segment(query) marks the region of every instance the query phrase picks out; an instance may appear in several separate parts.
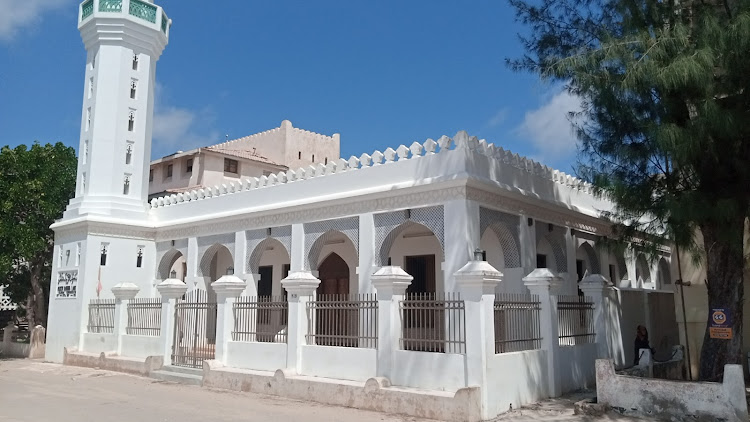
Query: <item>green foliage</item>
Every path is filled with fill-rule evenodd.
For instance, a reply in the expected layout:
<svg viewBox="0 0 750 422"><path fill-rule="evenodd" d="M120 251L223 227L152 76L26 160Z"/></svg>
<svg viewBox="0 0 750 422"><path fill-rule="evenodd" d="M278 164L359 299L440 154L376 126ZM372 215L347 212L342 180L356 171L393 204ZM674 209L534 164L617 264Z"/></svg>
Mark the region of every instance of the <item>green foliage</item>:
<svg viewBox="0 0 750 422"><path fill-rule="evenodd" d="M77 161L74 150L60 143L43 145L36 143L29 148L23 144L13 149L6 146L0 149L0 284L4 284L11 298L19 304L24 304L32 290L31 278L33 273L43 282L43 286L48 292L48 285L44 285L50 278L54 233L48 228L56 219L60 218L68 202L74 196Z"/></svg>

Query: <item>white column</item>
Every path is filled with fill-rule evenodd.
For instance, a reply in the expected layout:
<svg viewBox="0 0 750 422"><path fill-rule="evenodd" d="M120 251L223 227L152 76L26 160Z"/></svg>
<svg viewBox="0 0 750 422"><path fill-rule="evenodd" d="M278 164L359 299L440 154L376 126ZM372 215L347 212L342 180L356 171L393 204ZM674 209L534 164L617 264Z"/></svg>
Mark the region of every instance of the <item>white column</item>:
<svg viewBox="0 0 750 422"><path fill-rule="evenodd" d="M217 318L215 360L225 365L227 364L227 347L230 340L234 325L233 308L237 298L246 289L246 283L238 277L231 275L224 275L211 285L216 294L217 300Z"/></svg>
<svg viewBox="0 0 750 422"><path fill-rule="evenodd" d="M138 286L132 283L120 283L111 288L111 290L115 297L115 304L114 327L113 332L117 342L116 351L119 356L122 351L122 335L126 334L126 330L128 319L128 315L127 308L129 303L138 293L140 289Z"/></svg>
<svg viewBox="0 0 750 422"><path fill-rule="evenodd" d="M172 361L172 350L174 337L175 311L176 300L187 292L187 285L180 280L174 279L167 279L160 283L157 287L162 299L161 319L161 328L160 333L162 344L161 350L164 357L164 361L165 365L171 365Z"/></svg>
<svg viewBox="0 0 750 422"><path fill-rule="evenodd" d="M299 373L301 366L301 357L302 345L306 344L305 337L308 331L308 318L306 310L307 303L311 300L316 290L320 283L320 280L316 278L308 271L298 271L289 273L288 277L281 281L282 286L288 293L288 325L287 329L288 333L287 350L287 368Z"/></svg>
<svg viewBox="0 0 750 422"><path fill-rule="evenodd" d="M562 280L559 276L553 273L547 268L535 270L523 279L525 285L529 288L531 295L538 295L540 303L540 330L542 338L541 342L542 348L546 352L547 364L548 395L551 397L557 397L561 395L561 382L558 370L558 356L557 351L559 344L558 323L556 310L550 290L557 287Z"/></svg>
<svg viewBox="0 0 750 422"><path fill-rule="evenodd" d="M291 239L290 262L290 273L305 270L305 239L304 224L292 224L291 229Z"/></svg>
<svg viewBox="0 0 750 422"><path fill-rule="evenodd" d="M596 334L595 339L597 346L598 354L598 358L610 358L607 343L608 334L606 321L608 313L606 307L605 294L605 290L609 288L609 282L602 274L590 274L581 281L580 288L583 292L585 297L590 298L594 305L593 315L595 332Z"/></svg>
<svg viewBox="0 0 750 422"><path fill-rule="evenodd" d="M246 268L247 266L247 237L245 231L236 231L235 234L235 249L233 254L234 258L234 275L241 276L250 270Z"/></svg>
<svg viewBox="0 0 750 422"><path fill-rule="evenodd" d="M577 294L577 270L576 263L577 241L576 237L572 233L573 229L567 228L564 236L565 242L565 253L567 265L567 272L564 277L562 273L560 276L565 278L565 282L562 290L563 294L573 295Z"/></svg>
<svg viewBox="0 0 750 422"><path fill-rule="evenodd" d="M533 271L536 267L537 244L536 239L536 221L531 218L532 224L528 224L529 220L529 216L521 215L519 225L519 233L521 266L523 269L523 274L528 274Z"/></svg>
<svg viewBox="0 0 750 422"><path fill-rule="evenodd" d="M399 340L401 333L401 321L399 313L399 303L403 298L406 290L414 278L397 266L385 266L372 275L372 284L375 288L378 302L378 314L377 376L391 378L393 365L394 352L399 349Z"/></svg>
<svg viewBox="0 0 750 422"><path fill-rule="evenodd" d="M190 237L188 240L188 244L186 262L187 272L185 278L185 282L189 290L192 290L201 284L203 278L197 276L201 258L199 254L197 239L196 237Z"/></svg>
<svg viewBox="0 0 750 422"><path fill-rule="evenodd" d="M488 381L487 366L489 357L494 355L494 310L495 290L502 279L502 274L488 263L479 259L482 257L476 257L474 261L470 261L455 274L457 285L465 304L466 348L466 386L480 386L482 419L489 419L495 416L489 412L490 403Z"/></svg>
<svg viewBox="0 0 750 422"><path fill-rule="evenodd" d="M624 252L624 257L627 271L628 275L629 285L620 285L620 287L638 288L638 281L636 277L636 251L631 247L627 248Z"/></svg>
<svg viewBox="0 0 750 422"><path fill-rule="evenodd" d="M375 238L374 217L372 212L359 215L359 260L357 270L358 277L359 293L369 293L373 292L373 287L371 281L371 276L375 270L375 247Z"/></svg>
<svg viewBox="0 0 750 422"><path fill-rule="evenodd" d="M473 253L480 245L479 207L478 203L464 199L447 201L444 205L444 227L445 259L443 263L444 285L444 292L456 292L456 287L454 274L473 258Z"/></svg>

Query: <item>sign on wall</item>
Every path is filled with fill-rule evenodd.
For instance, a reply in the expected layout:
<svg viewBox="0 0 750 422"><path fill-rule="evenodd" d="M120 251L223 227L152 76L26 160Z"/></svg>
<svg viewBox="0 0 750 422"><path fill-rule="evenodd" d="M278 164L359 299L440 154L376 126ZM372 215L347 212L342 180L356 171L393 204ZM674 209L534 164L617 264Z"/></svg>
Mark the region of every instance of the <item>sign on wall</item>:
<svg viewBox="0 0 750 422"><path fill-rule="evenodd" d="M711 310L711 317L709 331L710 338L727 340L732 339L733 335L731 325L731 314L728 308L715 308Z"/></svg>
<svg viewBox="0 0 750 422"><path fill-rule="evenodd" d="M69 271L62 271L58 273L56 296L56 298L74 298L77 296L78 270L73 270Z"/></svg>

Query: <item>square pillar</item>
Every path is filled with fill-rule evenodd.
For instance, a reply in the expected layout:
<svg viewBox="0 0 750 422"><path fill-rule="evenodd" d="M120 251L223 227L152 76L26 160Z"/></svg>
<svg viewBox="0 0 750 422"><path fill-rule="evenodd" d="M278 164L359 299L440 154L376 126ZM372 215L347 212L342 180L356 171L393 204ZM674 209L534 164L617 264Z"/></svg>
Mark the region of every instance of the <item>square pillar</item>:
<svg viewBox="0 0 750 422"><path fill-rule="evenodd" d="M404 298L405 291L414 279L399 266L385 266L371 276L372 284L375 289L378 302L377 323L378 330L377 359L377 376L391 379L394 352L399 349L399 340L402 330L399 306L399 302Z"/></svg>
<svg viewBox="0 0 750 422"><path fill-rule="evenodd" d="M242 294L246 287L246 283L238 277L231 275L224 275L211 285L216 294L217 302L217 319L215 349L215 359L224 365L227 365L227 348L234 326L233 308L237 298Z"/></svg>
<svg viewBox="0 0 750 422"><path fill-rule="evenodd" d="M447 201L444 205L444 260L443 264L444 286L443 291L448 292L456 291L455 273L459 271L464 265L474 257L474 252L480 245L480 208L477 202L464 199Z"/></svg>
<svg viewBox="0 0 750 422"><path fill-rule="evenodd" d="M521 274L527 274L536 269L537 242L536 237L536 221L533 219L525 215L521 215L519 225L519 234L521 267L525 271Z"/></svg>
<svg viewBox="0 0 750 422"><path fill-rule="evenodd" d="M303 271L305 270L306 263L305 239L304 224L291 224L291 236L290 259L290 274L294 272Z"/></svg>
<svg viewBox="0 0 750 422"><path fill-rule="evenodd" d="M306 344L305 336L308 332L308 321L306 308L307 304L313 297L317 288L320 284L320 280L314 277L310 271L297 271L289 273L288 277L281 281L282 286L288 293L288 324L287 329L288 333L287 342L287 369L292 370L298 375L301 367L301 355L302 345Z"/></svg>
<svg viewBox="0 0 750 422"><path fill-rule="evenodd" d="M593 314L595 334L595 341L597 345L597 354L598 358L612 358L608 350L607 341L609 334L607 328L607 321L608 313L606 308L605 293L609 289L610 284L607 278L600 274L592 274L585 277L580 284L580 288L583 292L585 297L590 297L594 305Z"/></svg>
<svg viewBox="0 0 750 422"><path fill-rule="evenodd" d="M358 250L359 260L357 269L358 279L358 293L373 293L373 286L371 282L371 276L376 269L375 266L375 246L376 237L374 223L374 216L372 212L359 215L359 252Z"/></svg>
<svg viewBox="0 0 750 422"><path fill-rule="evenodd" d="M180 280L174 279L167 279L160 283L157 287L162 299L161 319L161 328L160 333L162 346L161 351L164 357L164 361L165 365L171 365L172 361L172 351L174 338L175 310L176 300L185 294L187 290L187 285Z"/></svg>
<svg viewBox="0 0 750 422"><path fill-rule="evenodd" d="M482 419L489 419L497 415L490 414L490 405L487 366L489 357L495 354L494 346L495 342L494 331L494 312L495 290L502 280L502 273L486 262L481 260L481 254L469 262L455 274L457 286L465 305L466 347L466 386L472 386L476 385L480 387Z"/></svg>
<svg viewBox="0 0 750 422"><path fill-rule="evenodd" d="M560 377L558 371L559 357L557 352L559 347L558 320L554 299L549 291L560 285L562 279L547 268L536 269L523 279L524 283L527 287L532 295L537 295L540 302L540 332L542 337L541 344L542 348L546 353L547 362L548 394L551 397L557 397L562 394Z"/></svg>
<svg viewBox="0 0 750 422"><path fill-rule="evenodd" d="M121 356L122 348L122 337L126 332L128 320L128 312L127 310L129 302L137 295L140 289L138 286L132 283L121 283L114 286L111 290L115 297L114 327L113 332L116 339L116 353Z"/></svg>

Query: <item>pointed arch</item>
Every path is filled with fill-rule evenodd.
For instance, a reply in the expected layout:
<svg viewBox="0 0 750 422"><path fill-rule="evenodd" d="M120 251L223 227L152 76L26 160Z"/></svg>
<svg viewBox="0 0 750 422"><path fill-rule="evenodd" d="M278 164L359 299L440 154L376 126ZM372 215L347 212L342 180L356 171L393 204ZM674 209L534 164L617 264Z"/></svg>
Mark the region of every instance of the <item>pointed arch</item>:
<svg viewBox="0 0 750 422"><path fill-rule="evenodd" d="M286 253L287 261L289 260L290 252L281 241L272 237L267 237L260 242L253 250L248 258L247 269L250 273L257 274L259 270L260 263L263 255L267 248L272 247L279 247Z"/></svg>
<svg viewBox="0 0 750 422"><path fill-rule="evenodd" d="M582 252L585 257L588 264L587 269L590 274L601 274L601 267L599 259L597 254L592 245L587 240L579 245L578 251Z"/></svg>
<svg viewBox="0 0 750 422"><path fill-rule="evenodd" d="M659 287L672 284L672 278L671 273L670 266L666 259L667 258L662 257L659 261L658 268L658 275Z"/></svg>
<svg viewBox="0 0 750 422"><path fill-rule="evenodd" d="M379 248L379 253L380 265L386 265L388 261L388 257L393 246L396 240L401 234L410 229L417 228L421 228L430 233L437 238L433 230L423 224L415 222L411 220L407 220L396 227L388 233ZM442 242L439 242L440 244L442 254L440 258L441 263L444 259L444 246Z"/></svg>
<svg viewBox="0 0 750 422"><path fill-rule="evenodd" d="M231 256L233 261L234 256L231 250L225 246L217 243L210 246L206 251L201 258L200 264L198 268L198 276L207 277L211 276L211 263L213 259L219 251L224 250Z"/></svg>
<svg viewBox="0 0 750 422"><path fill-rule="evenodd" d="M562 273L568 273L568 268L567 259L565 251L565 239L562 228L554 225L552 231L546 230L547 224L542 223L537 225L536 229L537 245L537 249L539 250L541 240L544 239L550 247L555 266L555 271ZM548 258L548 267L550 262Z"/></svg>
<svg viewBox="0 0 750 422"><path fill-rule="evenodd" d="M504 262L506 268L516 268L521 267L519 228L520 217L487 208L480 207L480 240L488 229L492 230L499 240Z"/></svg>
<svg viewBox="0 0 750 422"><path fill-rule="evenodd" d="M170 278L170 271L175 262L181 257L183 257L183 253L173 247L166 252L162 256L157 269L157 273L156 278L162 280Z"/></svg>
<svg viewBox="0 0 750 422"><path fill-rule="evenodd" d="M353 240L344 232L336 230L329 230L316 237L308 251L307 262L307 269L312 270L317 270L320 255L322 250L326 243L334 240L343 236L347 241L351 242L357 256L360 256Z"/></svg>
<svg viewBox="0 0 750 422"><path fill-rule="evenodd" d="M651 282L651 272L648 265L648 262L643 254L639 254L636 259L636 272L635 276L636 282L640 282L641 280L644 282Z"/></svg>

